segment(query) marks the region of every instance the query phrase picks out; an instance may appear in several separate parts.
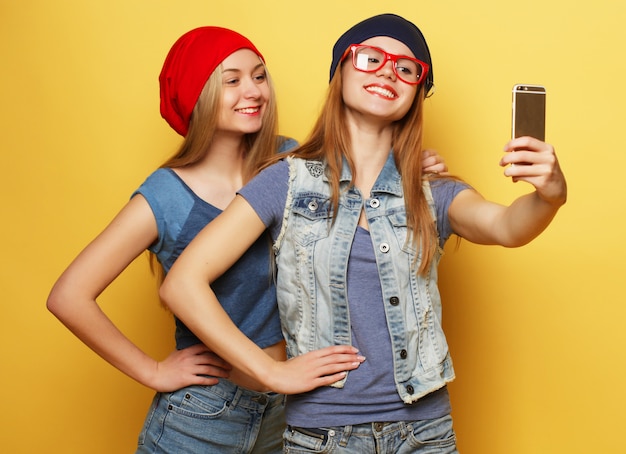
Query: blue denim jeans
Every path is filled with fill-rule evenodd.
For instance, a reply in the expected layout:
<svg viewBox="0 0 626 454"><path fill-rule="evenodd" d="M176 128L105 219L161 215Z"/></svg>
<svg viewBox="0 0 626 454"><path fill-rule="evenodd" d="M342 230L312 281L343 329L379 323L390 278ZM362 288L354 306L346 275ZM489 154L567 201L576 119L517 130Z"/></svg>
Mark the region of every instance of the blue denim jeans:
<svg viewBox="0 0 626 454"><path fill-rule="evenodd" d="M448 415L437 419L405 422L383 423L376 422L349 426L315 429L300 428L289 426L284 435L286 453L296 454L305 453L335 453L339 454L388 453L404 454L408 453L431 454L458 454L456 447L456 438L452 426L452 418Z"/></svg>
<svg viewBox="0 0 626 454"><path fill-rule="evenodd" d="M174 454L251 453L282 453L282 435L285 429L284 396L273 393L259 393L239 387L227 380L222 379L219 384L212 386L192 386L170 393L157 393L154 398L138 440L137 454L170 453Z"/></svg>

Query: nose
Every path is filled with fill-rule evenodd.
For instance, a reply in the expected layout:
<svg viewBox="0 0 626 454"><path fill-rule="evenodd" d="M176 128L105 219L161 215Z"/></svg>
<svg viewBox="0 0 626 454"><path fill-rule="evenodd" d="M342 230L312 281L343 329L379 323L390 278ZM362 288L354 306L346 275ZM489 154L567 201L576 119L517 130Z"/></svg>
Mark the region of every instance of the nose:
<svg viewBox="0 0 626 454"><path fill-rule="evenodd" d="M383 66L378 70L376 74L381 75L395 81L397 78L394 67L394 62L390 60L387 60Z"/></svg>
<svg viewBox="0 0 626 454"><path fill-rule="evenodd" d="M243 89L244 97L252 99L256 99L261 96L261 92L260 88L256 82L251 78L246 78L243 84Z"/></svg>

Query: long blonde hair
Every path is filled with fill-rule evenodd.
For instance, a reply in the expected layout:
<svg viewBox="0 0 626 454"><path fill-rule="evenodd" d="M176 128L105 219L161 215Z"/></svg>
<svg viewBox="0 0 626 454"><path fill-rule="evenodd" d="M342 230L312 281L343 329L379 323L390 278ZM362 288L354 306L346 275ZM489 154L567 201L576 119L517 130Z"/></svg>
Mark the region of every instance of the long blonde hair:
<svg viewBox="0 0 626 454"><path fill-rule="evenodd" d="M223 65L221 63L213 72L205 84L191 115L188 132L176 153L165 161L160 168L176 168L190 166L202 160L210 148L214 136L217 130L218 120L220 112L223 89L222 80ZM269 73L265 67L266 78L269 89L269 96L263 116L262 126L259 131L244 135L245 156L243 172L243 183L247 182L258 173L263 163L276 153L282 139L278 135L278 118L274 85ZM161 283L164 277L164 272L154 254L150 253L150 268Z"/></svg>
<svg viewBox="0 0 626 454"><path fill-rule="evenodd" d="M416 273L423 274L429 270L438 247L437 231L422 186L423 181L422 166L422 113L424 94L422 85L418 90L414 100L407 114L393 124L392 142L395 164L402 178L408 228L410 235L406 240L413 242L416 249L421 251L421 258ZM348 130L345 105L342 94L343 82L340 70L336 72L328 88L326 100L319 117L306 141L298 148L287 154L303 159L318 160L325 162L327 176L331 189L331 202L335 213L337 213L340 189L340 178L344 157L354 177L356 170L350 153L351 142ZM284 156L273 156L264 166L271 164Z"/></svg>

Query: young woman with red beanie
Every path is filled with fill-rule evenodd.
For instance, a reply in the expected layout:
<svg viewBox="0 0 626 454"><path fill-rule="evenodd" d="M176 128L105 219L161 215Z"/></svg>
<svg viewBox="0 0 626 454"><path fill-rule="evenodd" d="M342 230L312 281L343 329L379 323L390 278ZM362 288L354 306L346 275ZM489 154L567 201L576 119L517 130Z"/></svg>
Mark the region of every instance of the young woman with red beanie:
<svg viewBox="0 0 626 454"><path fill-rule="evenodd" d="M220 214L233 199L236 191L254 175L263 161L276 153L296 146L295 140L277 136L277 117L274 91L262 55L248 39L234 31L219 27L199 27L181 36L168 53L159 78L162 116L184 139L177 153L146 179L119 213L97 238L82 251L57 281L48 299L47 306L77 337L108 362L135 380L157 391L139 438L138 453L273 453L282 451L282 433L284 429L284 396L270 392L261 384L233 368L210 351L180 320L176 318L176 351L162 362L150 357L124 335L98 306L96 297L136 258L148 249L165 274L198 231ZM285 361L285 347L280 327L267 238L261 238L213 285L228 315L253 343L277 361ZM328 367L318 382L326 385L336 380L334 373L358 367L359 361L355 348L346 346L325 349L315 353ZM444 167L437 158L428 160L437 169Z"/></svg>
<svg viewBox="0 0 626 454"><path fill-rule="evenodd" d="M175 263L160 289L163 300L214 351L275 391L288 394L286 405L285 453L457 453L447 383L454 379L454 369L441 324L442 308L437 282L437 268L444 243L453 233L475 243L517 247L528 243L545 229L566 200L567 188L553 146L527 136L507 142L500 163L506 176L531 184L532 190L506 206L488 201L459 179L424 175L420 156L423 101L433 86L432 60L422 33L414 24L397 15L385 14L368 18L348 30L335 44L327 99L310 136L302 146L276 159L244 187L223 214L198 234ZM272 238L276 264L277 297L289 361L276 361L256 346L229 320L210 284L268 229ZM352 344L367 358L359 367L342 374L332 386L319 386L324 364L316 364L309 356L325 346Z"/></svg>

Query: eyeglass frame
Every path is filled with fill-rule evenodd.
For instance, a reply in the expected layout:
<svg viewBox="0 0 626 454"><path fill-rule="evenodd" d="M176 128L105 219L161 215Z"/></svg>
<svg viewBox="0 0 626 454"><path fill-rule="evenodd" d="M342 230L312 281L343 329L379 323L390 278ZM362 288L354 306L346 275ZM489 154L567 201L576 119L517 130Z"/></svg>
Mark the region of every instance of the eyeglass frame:
<svg viewBox="0 0 626 454"><path fill-rule="evenodd" d="M363 44L351 44L345 52L340 61L342 62L347 58L348 53L352 53L352 57L351 59L353 68L361 72L370 73L378 71L384 67L388 61L392 61L392 68L394 73L401 81L410 85L418 85L425 80L430 68L428 64L416 58L410 57L406 55L402 55L392 54L379 47ZM356 50L359 48L371 48L381 52L385 57L378 68L371 70L367 70L357 67L355 60L356 58ZM397 71L396 67L398 59L408 59L418 64L422 68L422 72L419 78L416 82L410 82L405 80Z"/></svg>

